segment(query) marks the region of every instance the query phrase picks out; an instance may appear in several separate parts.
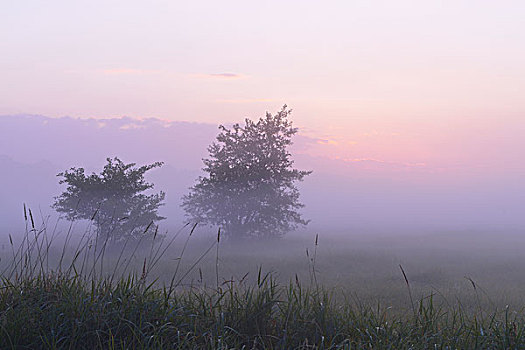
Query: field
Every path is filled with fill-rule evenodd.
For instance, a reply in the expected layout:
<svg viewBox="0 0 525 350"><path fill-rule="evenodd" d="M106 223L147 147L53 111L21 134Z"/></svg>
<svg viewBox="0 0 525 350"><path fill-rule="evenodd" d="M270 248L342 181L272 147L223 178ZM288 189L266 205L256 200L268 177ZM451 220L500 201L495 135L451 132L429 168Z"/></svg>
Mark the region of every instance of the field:
<svg viewBox="0 0 525 350"><path fill-rule="evenodd" d="M508 305L515 309L522 308L524 300L522 293L525 288L525 263L523 252L525 238L518 232L477 231L449 232L430 232L405 234L398 232L391 233L357 232L349 234L320 234L315 246L316 233L307 232L299 233L278 241L221 242L219 249L219 268L220 280L239 280L248 272L252 279L260 266L264 271L269 272L281 283L294 281L296 274L301 282L314 283L313 271L318 284L330 289L340 296L344 295L355 297L362 301L387 305L401 309L409 307L407 288L400 266L406 271L414 297L420 298L433 294L442 301L452 305L459 303L468 309L499 307L503 308ZM193 236L194 241L189 244L181 264L186 270L215 238L201 239ZM205 284L211 285L215 284L216 260L215 250L199 263ZM165 276L170 274L171 263L167 260L158 265L158 275ZM200 281L200 274L196 271L188 276L187 283Z"/></svg>
<svg viewBox="0 0 525 350"><path fill-rule="evenodd" d="M203 229L186 227L161 239L111 247L87 239L94 233L89 230L58 231L29 225L24 234L7 236L1 246L2 289L0 293L0 348L244 348L443 348L525 348L523 309L525 279L522 249L525 239L517 232L360 232L329 234L301 232L276 241L257 241L231 242Z"/></svg>

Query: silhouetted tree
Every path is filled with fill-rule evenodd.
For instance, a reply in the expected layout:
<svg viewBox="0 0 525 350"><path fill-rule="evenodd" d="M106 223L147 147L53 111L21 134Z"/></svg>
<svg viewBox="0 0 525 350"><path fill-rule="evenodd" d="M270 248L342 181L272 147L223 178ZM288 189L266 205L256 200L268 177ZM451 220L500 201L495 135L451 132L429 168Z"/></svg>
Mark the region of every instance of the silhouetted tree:
<svg viewBox="0 0 525 350"><path fill-rule="evenodd" d="M137 238L145 234L144 229L154 222L165 219L157 214L158 209L163 203L165 196L164 192L149 195L142 193L153 188L153 184L146 182L143 175L152 168L160 167L163 163L159 162L139 167L134 163L126 164L116 157L113 159L107 157L107 163L100 174L86 175L84 168L72 168L56 175L62 177L59 184L67 184L67 188L60 196L56 197L52 207L60 213L64 213L68 220L81 219L90 219L94 221L100 234L106 239L113 243L130 238Z"/></svg>
<svg viewBox="0 0 525 350"><path fill-rule="evenodd" d="M288 118L291 112L286 105L276 115L268 113L257 121L246 119L244 127L236 123L230 130L222 125L218 127L221 131L212 145L208 147L209 158L203 160L205 166L203 170L208 175L199 177L196 185L190 188L190 193L182 198L182 206L191 221L221 226L227 236L238 237L248 236L267 237L280 236L308 222L303 220L298 209L304 206L299 202L299 191L294 184L312 172L293 169L293 161L287 147L293 143L291 139L298 131Z"/></svg>

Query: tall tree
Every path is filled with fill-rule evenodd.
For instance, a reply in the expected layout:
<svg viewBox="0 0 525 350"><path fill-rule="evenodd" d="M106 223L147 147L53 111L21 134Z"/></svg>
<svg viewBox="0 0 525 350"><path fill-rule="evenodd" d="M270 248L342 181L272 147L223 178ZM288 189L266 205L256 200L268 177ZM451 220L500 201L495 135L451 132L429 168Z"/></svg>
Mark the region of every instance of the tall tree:
<svg viewBox="0 0 525 350"><path fill-rule="evenodd" d="M84 168L74 168L58 174L62 178L59 182L68 186L60 196L56 197L53 207L58 213L64 213L69 220L82 219L92 219L95 223L99 233L112 242L116 242L131 238L137 238L144 234L144 229L151 223L165 219L156 213L163 202L166 194L162 191L156 194L145 194L144 192L153 188L154 184L146 182L144 178L145 173L154 168L160 167L163 163L159 162L139 167L134 163L126 164L116 157L112 159L107 157L107 163L100 174L93 173L86 176Z"/></svg>
<svg viewBox="0 0 525 350"><path fill-rule="evenodd" d="M245 126L236 124L230 129L222 125L218 127L221 131L212 145L208 147L209 158L203 160L205 176L200 176L194 186L190 188L190 192L182 198L182 206L190 220L222 227L225 234L234 237L250 236L265 237L279 236L308 223L297 210L304 206L299 201L299 192L295 184L312 172L295 170L288 148L292 143L292 138L298 131L289 119L290 111L286 105L275 115L268 113L257 121L245 119Z"/></svg>

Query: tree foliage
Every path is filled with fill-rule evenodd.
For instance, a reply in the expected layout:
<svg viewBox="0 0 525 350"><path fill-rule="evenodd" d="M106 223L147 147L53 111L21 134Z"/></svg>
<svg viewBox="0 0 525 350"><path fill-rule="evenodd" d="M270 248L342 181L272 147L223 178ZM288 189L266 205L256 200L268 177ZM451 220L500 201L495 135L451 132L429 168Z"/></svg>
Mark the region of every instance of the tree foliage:
<svg viewBox="0 0 525 350"><path fill-rule="evenodd" d="M159 162L139 167L134 163L126 164L116 157L112 159L107 157L107 163L100 174L93 173L86 176L84 168L72 168L56 175L62 177L59 184L68 184L66 189L60 196L55 197L54 210L64 214L69 220L82 219L93 220L97 226L98 232L104 234L111 242L116 242L130 238L136 238L144 234L144 229L153 222L165 219L157 214L158 208L163 205L165 193L161 192L154 194L144 194L144 192L153 188L154 184L146 182L144 178L145 173L154 168L160 167L163 163Z"/></svg>
<svg viewBox="0 0 525 350"><path fill-rule="evenodd" d="M203 160L205 176L199 177L196 183L182 200L182 206L190 220L222 227L225 234L236 237L243 236L251 236L266 237L279 236L308 223L297 210L304 206L299 201L299 192L295 184L312 172L293 169L293 161L287 148L292 144L292 138L299 130L293 127L289 117L291 112L286 105L275 115L268 113L257 121L246 119L244 126L236 124L230 129L222 125L218 127L221 131L212 145L208 147L209 158Z"/></svg>

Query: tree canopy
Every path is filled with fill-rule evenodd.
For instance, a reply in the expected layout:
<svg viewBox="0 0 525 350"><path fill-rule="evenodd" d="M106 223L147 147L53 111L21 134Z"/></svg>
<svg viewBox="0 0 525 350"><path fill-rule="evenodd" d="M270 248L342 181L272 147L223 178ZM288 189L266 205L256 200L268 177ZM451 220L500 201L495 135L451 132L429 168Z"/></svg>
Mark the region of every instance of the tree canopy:
<svg viewBox="0 0 525 350"><path fill-rule="evenodd" d="M272 237L279 236L308 223L297 210L304 206L299 201L299 191L295 184L312 172L294 169L288 146L292 145L292 138L298 131L289 119L290 111L286 105L274 116L270 113L256 121L245 119L245 125L236 124L231 128L219 125L220 132L215 141L208 147L209 157L203 160L205 176L200 176L194 186L190 188L190 192L182 198L182 206L190 220L220 226L227 235L234 237L256 236L261 237Z"/></svg>
<svg viewBox="0 0 525 350"><path fill-rule="evenodd" d="M107 163L100 174L93 173L86 176L84 168L72 168L56 175L63 178L58 183L67 184L67 188L60 196L56 197L53 207L57 212L62 213L70 220L81 219L93 220L97 226L98 232L104 234L110 241L115 242L131 238L136 238L144 234L144 229L152 223L164 219L156 213L163 204L165 193L161 192L154 194L145 194L144 192L153 188L153 184L147 182L144 178L145 173L154 168L160 167L163 163L159 162L139 167L134 163L126 164L116 157L112 159L107 157Z"/></svg>

